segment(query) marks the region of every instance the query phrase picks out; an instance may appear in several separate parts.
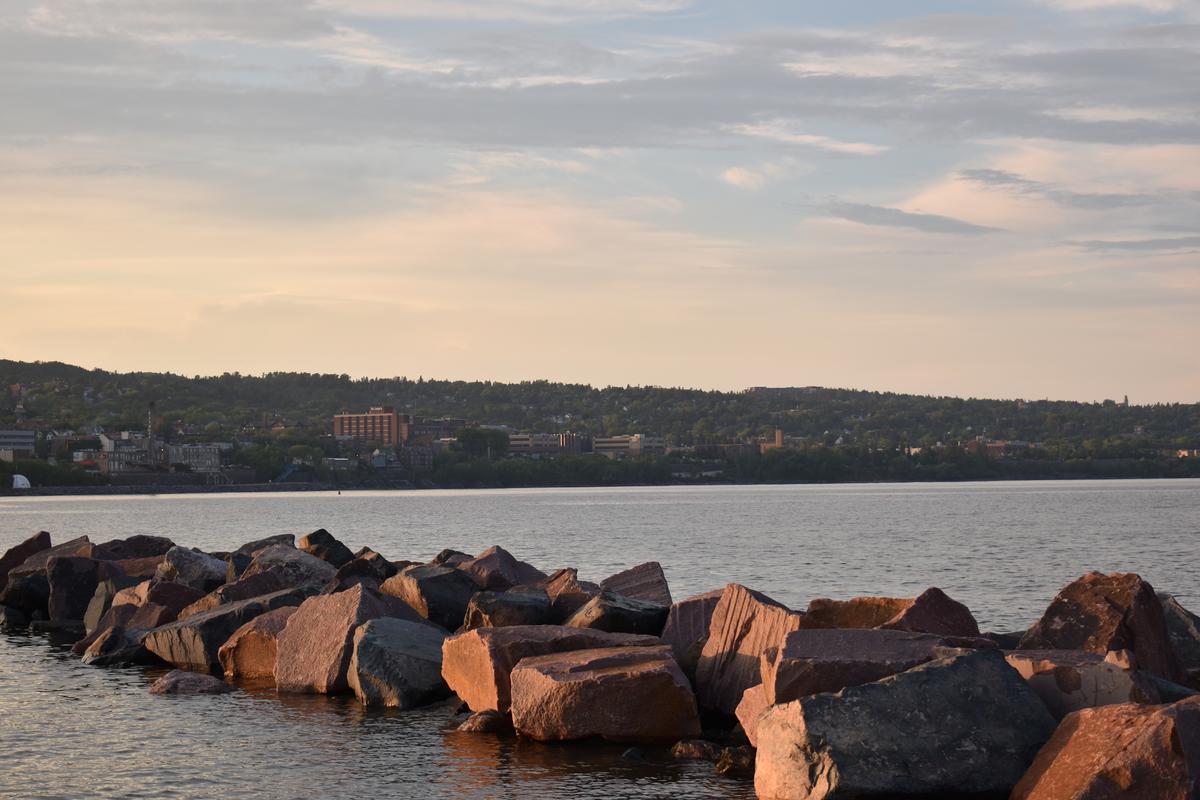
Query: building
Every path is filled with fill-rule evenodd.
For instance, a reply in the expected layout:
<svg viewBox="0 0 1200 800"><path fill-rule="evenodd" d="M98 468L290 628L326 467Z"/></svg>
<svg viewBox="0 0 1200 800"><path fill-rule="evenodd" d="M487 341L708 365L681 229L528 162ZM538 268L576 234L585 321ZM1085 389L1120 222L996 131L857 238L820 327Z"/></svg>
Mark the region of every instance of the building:
<svg viewBox="0 0 1200 800"><path fill-rule="evenodd" d="M407 435L404 441L423 445L429 445L436 441L456 438L458 432L467 427L466 419L456 418L427 418L415 417L410 420L407 429Z"/></svg>
<svg viewBox="0 0 1200 800"><path fill-rule="evenodd" d="M394 447L402 441L400 416L392 406L371 407L366 413L352 413L344 412L333 417L333 426L334 436L341 440L377 441Z"/></svg>
<svg viewBox="0 0 1200 800"><path fill-rule="evenodd" d="M31 458L35 455L37 436L36 431L28 430L5 430L0 432L0 460L11 462L16 459Z"/></svg>
<svg viewBox="0 0 1200 800"><path fill-rule="evenodd" d="M592 447L594 453L611 458L633 457L645 455L660 455L665 453L665 442L663 438L647 436L643 434L633 434L608 437L598 437L593 440Z"/></svg>
<svg viewBox="0 0 1200 800"><path fill-rule="evenodd" d="M190 471L200 473L215 473L221 470L221 448L216 445L200 445L168 445L167 450L167 461L173 468L177 465L186 465Z"/></svg>
<svg viewBox="0 0 1200 800"><path fill-rule="evenodd" d="M558 434L533 433L509 434L509 453L516 455L558 455L562 449L562 437Z"/></svg>

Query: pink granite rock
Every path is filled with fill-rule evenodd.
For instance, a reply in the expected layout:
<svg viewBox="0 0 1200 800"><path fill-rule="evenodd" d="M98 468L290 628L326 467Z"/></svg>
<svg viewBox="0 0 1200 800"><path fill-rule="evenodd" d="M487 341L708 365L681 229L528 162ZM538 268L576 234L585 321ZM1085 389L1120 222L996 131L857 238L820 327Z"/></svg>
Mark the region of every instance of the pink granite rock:
<svg viewBox="0 0 1200 800"><path fill-rule="evenodd" d="M1157 704L1163 700L1153 682L1146 677L1098 654L1081 651L1044 651L1011 651L1006 653L1006 660L1026 681L1056 718L1061 719L1071 712L1087 708L1126 703Z"/></svg>
<svg viewBox="0 0 1200 800"><path fill-rule="evenodd" d="M639 600L666 606L672 605L672 598L665 575L659 562L653 561L641 564L616 574L601 581L600 587L604 590Z"/></svg>
<svg viewBox="0 0 1200 800"><path fill-rule="evenodd" d="M676 659L685 673L694 679L697 662L708 636L713 613L724 590L716 590L687 598L672 605L662 635L663 641L672 647Z"/></svg>
<svg viewBox="0 0 1200 800"><path fill-rule="evenodd" d="M511 553L496 545L487 549L474 558L457 564L456 568L470 575L481 589L504 590L521 584L535 584L546 579L546 575L531 565L516 559Z"/></svg>
<svg viewBox="0 0 1200 800"><path fill-rule="evenodd" d="M276 639L298 607L279 608L256 617L237 629L218 650L218 657L226 678L273 682L276 657Z"/></svg>
<svg viewBox="0 0 1200 800"><path fill-rule="evenodd" d="M149 689L149 693L162 695L173 694L223 694L233 691L232 687L211 675L179 670L172 670L154 683Z"/></svg>

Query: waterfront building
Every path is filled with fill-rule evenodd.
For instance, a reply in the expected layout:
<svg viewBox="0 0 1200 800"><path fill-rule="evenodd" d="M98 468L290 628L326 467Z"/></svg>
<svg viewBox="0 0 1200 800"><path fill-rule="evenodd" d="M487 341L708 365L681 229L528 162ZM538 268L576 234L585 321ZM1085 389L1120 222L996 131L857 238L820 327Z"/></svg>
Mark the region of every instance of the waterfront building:
<svg viewBox="0 0 1200 800"><path fill-rule="evenodd" d="M644 455L660 455L665 453L665 440L661 437L655 437L642 434L633 434L608 437L598 437L593 440L592 447L594 453L611 458L634 457Z"/></svg>
<svg viewBox="0 0 1200 800"><path fill-rule="evenodd" d="M356 440L377 441L393 446L401 442L401 422L400 417L392 406L371 407L366 413L354 413L344 412L333 417L334 436L341 440Z"/></svg>

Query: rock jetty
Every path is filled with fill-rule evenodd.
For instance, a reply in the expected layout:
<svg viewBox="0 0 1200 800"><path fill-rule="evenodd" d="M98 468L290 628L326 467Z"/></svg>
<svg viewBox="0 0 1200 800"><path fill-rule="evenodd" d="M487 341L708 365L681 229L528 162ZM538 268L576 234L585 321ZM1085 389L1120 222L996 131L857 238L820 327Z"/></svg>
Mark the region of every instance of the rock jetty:
<svg viewBox="0 0 1200 800"><path fill-rule="evenodd" d="M72 636L74 653L96 667L135 664L171 669L149 687L152 694L225 694L251 685L286 692L353 695L362 705L406 710L447 700L462 712L445 723L447 736L514 736L548 743L592 739L639 746L631 752L643 766L678 758L705 761L732 779L750 780L763 800L972 796L1040 800L1196 800L1200 792L1200 622L1177 595L1160 594L1137 574L1088 573L1066 584L1031 628L1018 634L982 634L969 608L934 586L914 597L812 598L804 609L791 609L759 590L735 583L676 601L661 563L648 561L590 582L574 566L544 571L496 545L475 555L448 548L429 561L391 560L369 547L354 552L326 529L303 535L285 534L249 542L227 552L201 552L152 535L94 543L84 536L56 544L42 531L0 555L0 626Z"/></svg>

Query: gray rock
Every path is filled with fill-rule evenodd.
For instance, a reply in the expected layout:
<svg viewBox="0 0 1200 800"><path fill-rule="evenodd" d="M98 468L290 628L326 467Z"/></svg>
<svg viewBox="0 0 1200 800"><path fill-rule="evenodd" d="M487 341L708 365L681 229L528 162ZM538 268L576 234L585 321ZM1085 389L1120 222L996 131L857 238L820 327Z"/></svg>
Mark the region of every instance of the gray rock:
<svg viewBox="0 0 1200 800"><path fill-rule="evenodd" d="M170 540L164 537L145 535L137 535L122 539L115 539L95 545L92 554L93 558L104 560L119 560L148 558L156 556L162 556L176 545Z"/></svg>
<svg viewBox="0 0 1200 800"><path fill-rule="evenodd" d="M594 629L610 632L659 636L662 632L670 609L666 606L634 599L604 591L589 601L567 620L565 625L569 627Z"/></svg>
<svg viewBox="0 0 1200 800"><path fill-rule="evenodd" d="M1159 594L1166 620L1169 638L1176 654L1190 681L1200 688L1200 618L1184 607L1177 598L1168 594Z"/></svg>
<svg viewBox="0 0 1200 800"><path fill-rule="evenodd" d="M252 562L240 576L244 579L268 571L276 573L288 585L318 591L333 578L337 570L333 565L302 550L283 544L274 544L261 549L254 554Z"/></svg>
<svg viewBox="0 0 1200 800"><path fill-rule="evenodd" d="M176 582L204 592L211 591L226 582L228 564L222 560L202 552L173 546L164 556L164 560L155 573L155 578Z"/></svg>
<svg viewBox="0 0 1200 800"><path fill-rule="evenodd" d="M210 675L178 670L173 670L157 680L149 689L150 694L182 694L186 695L203 694L222 694L232 692L233 688L221 680Z"/></svg>
<svg viewBox="0 0 1200 800"><path fill-rule="evenodd" d="M483 627L501 627L519 625L540 625L549 623L551 614L550 599L544 590L534 587L516 587L506 592L480 591L471 598L462 625L463 631Z"/></svg>
<svg viewBox="0 0 1200 800"><path fill-rule="evenodd" d="M355 629L350 663L347 674L348 685L363 705L407 709L421 706L449 697L450 691L441 675L442 646L447 634L426 624L412 622L392 617L383 617L366 622Z"/></svg>
<svg viewBox="0 0 1200 800"><path fill-rule="evenodd" d="M755 786L758 797L815 800L929 794L1007 794L1018 781L1057 725L1043 704L998 651L979 651L933 661L880 681L844 689L836 693L814 695L770 708L759 718Z"/></svg>
<svg viewBox="0 0 1200 800"><path fill-rule="evenodd" d="M380 593L399 598L413 608L426 619L448 630L456 630L462 625L466 611L471 599L479 589L471 577L453 567L438 565L417 565L407 567L384 582L380 587Z"/></svg>

